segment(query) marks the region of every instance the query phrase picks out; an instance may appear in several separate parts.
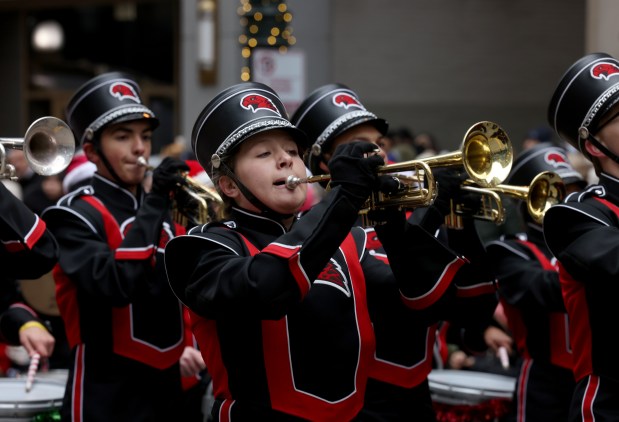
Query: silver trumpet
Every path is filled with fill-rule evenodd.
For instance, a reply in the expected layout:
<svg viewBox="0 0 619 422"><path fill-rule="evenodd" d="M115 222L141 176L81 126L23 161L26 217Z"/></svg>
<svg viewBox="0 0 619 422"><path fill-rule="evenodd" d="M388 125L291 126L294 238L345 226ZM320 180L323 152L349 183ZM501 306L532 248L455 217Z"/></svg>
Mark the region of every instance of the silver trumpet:
<svg viewBox="0 0 619 422"><path fill-rule="evenodd" d="M0 178L16 180L15 170L13 166L6 162L6 149L14 149L23 151L29 166L35 173L46 176L58 174L67 168L75 153L76 145L74 136L68 125L60 119L50 116L38 118L29 126L23 138L0 138Z"/></svg>

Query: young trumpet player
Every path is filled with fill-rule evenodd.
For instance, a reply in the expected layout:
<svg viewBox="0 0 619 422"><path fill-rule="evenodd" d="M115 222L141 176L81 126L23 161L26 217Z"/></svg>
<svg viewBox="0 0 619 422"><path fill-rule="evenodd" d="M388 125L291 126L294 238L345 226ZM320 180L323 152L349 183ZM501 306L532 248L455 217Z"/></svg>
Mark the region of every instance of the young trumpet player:
<svg viewBox="0 0 619 422"><path fill-rule="evenodd" d="M475 272L479 286L469 290L476 299L483 298L480 306L461 314L449 312L459 289L468 280L473 279L472 268L467 255L473 252L476 242L467 242L468 251L461 255L433 236L450 210L449 201L458 198L461 180L460 176L451 172L437 172L439 181L438 197L419 225L406 223L404 212L395 209L382 213L369 212L383 223L376 227L365 227L368 248L372 257L381 259L383 266L380 272L391 273L390 264L395 266L400 279L409 279L420 290L403 290L404 303L396 287L392 291L374 290L373 286L368 287L370 315L376 338L376 349L369 370L369 376L363 408L356 420L367 421L435 421L436 417L429 387L428 376L433 366L432 352L438 321L455 317L465 323L464 319L478 312L484 322L496 305L492 278ZM304 100L290 120L310 137L311 147L305 163L314 175L327 173L334 153L338 147L357 141L361 141L379 148L388 128L387 122L366 109L355 92L343 84L329 84L316 89ZM442 277L433 278L420 276L431 268ZM388 257L377 233L388 239ZM476 351L483 346L467 343ZM426 297L425 292L434 292Z"/></svg>
<svg viewBox="0 0 619 422"><path fill-rule="evenodd" d="M564 203L552 207L546 212L543 223L545 241L559 265L562 294L570 321L570 337L574 358L573 371L576 383L569 412L569 421L613 421L619 419L619 364L617 360L614 334L608 332L609 322L619 294L617 255L619 240L619 60L605 53L593 53L581 57L569 67L558 82L548 107L548 121L558 134L593 163L599 182L567 197Z"/></svg>
<svg viewBox="0 0 619 422"><path fill-rule="evenodd" d="M166 270L173 290L192 313L193 329L213 379L215 402L211 415L214 421L294 420L347 421L361 418L369 369L375 352L375 336L368 308L376 301L400 301L400 294L393 273L367 249L367 233L355 224L359 212L372 192L394 190L394 179L377 175L375 168L385 163L373 143L351 142L336 149L328 167L332 187L315 206L299 218L298 211L305 201L307 184L285 185L289 177L305 178L306 170L302 157L309 143L305 134L290 123L283 105L276 93L264 84L250 82L232 86L221 92L206 105L194 125L192 147L198 159L213 181L227 206L226 219L191 229L187 235L170 240L165 250ZM418 229L418 247L461 266L465 262L453 256L430 234ZM419 268L415 282L438 279L443 267Z"/></svg>
<svg viewBox="0 0 619 422"><path fill-rule="evenodd" d="M146 169L138 163L139 157L150 158L152 133L160 123L153 112L142 103L139 86L131 76L119 72L111 72L94 77L79 88L70 100L66 110L67 120L86 156L97 168L89 184L66 195L55 205L45 210L43 217L60 245L60 257L54 272L58 305L66 327L72 361L61 411L63 420L115 421L169 421L178 419L184 405L181 378L183 368L190 364L182 358L191 339L185 336L183 308L170 289L165 275L163 250L168 240L186 231L171 220L171 203L175 193L185 184L180 172L189 169L183 161L165 159L153 172L151 192L144 192L142 185ZM203 365L199 353L195 358Z"/></svg>

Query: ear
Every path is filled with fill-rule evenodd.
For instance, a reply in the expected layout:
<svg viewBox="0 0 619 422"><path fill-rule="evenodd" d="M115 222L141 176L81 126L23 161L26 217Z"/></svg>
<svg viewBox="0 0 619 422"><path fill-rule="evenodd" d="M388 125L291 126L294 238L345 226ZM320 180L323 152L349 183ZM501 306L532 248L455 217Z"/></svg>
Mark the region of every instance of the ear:
<svg viewBox="0 0 619 422"><path fill-rule="evenodd" d="M593 157L601 157L605 155L594 145L588 140L585 140L585 150Z"/></svg>
<svg viewBox="0 0 619 422"><path fill-rule="evenodd" d="M84 143L82 148L85 154L89 161L93 162L96 166L97 165L101 162L101 160L99 156L93 143L89 142L85 143Z"/></svg>
<svg viewBox="0 0 619 422"><path fill-rule="evenodd" d="M223 193L227 196L231 198L235 198L240 195L240 191L237 185L230 177L226 176L221 176L218 182L219 187Z"/></svg>

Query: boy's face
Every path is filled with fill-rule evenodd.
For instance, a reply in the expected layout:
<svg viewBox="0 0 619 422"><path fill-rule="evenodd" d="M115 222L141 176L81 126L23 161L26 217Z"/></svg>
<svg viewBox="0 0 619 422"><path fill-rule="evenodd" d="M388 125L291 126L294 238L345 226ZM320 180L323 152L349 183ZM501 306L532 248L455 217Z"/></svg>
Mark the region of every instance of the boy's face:
<svg viewBox="0 0 619 422"><path fill-rule="evenodd" d="M137 120L109 125L103 129L100 139L100 149L118 177L133 192L137 192L137 186L142 183L146 171L145 167L138 165L138 158L142 156L148 160L151 150L152 131L150 122L143 120ZM111 180L115 180L110 173L92 143L86 143L83 148L87 156L97 167L97 172L102 176Z"/></svg>
<svg viewBox="0 0 619 422"><path fill-rule="evenodd" d="M299 152L299 147L287 131L275 129L256 134L244 141L235 153L233 166L234 172L241 183L257 198L265 205L274 211L284 214L296 213L306 200L307 188L306 184L302 184L293 189L288 189L285 184L286 180L289 176L306 177L306 169ZM260 211L249 202L230 178L222 176L219 182L220 188L224 194L234 199L240 207L254 211Z"/></svg>

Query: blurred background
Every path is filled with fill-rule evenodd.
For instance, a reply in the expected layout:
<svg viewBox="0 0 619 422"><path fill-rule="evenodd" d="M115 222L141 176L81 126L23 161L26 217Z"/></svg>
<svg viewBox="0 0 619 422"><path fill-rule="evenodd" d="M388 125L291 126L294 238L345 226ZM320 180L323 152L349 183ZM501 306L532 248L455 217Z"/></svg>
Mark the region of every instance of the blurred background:
<svg viewBox="0 0 619 422"><path fill-rule="evenodd" d="M64 108L71 94L90 77L108 70L127 70L139 79L145 99L163 123L155 135L154 154L176 141L188 145L194 121L206 103L220 90L246 79L268 83L281 94L291 115L300 101L314 89L329 82L342 82L356 91L367 108L389 121L392 129L407 129L413 134L430 133L442 149L457 150L467 129L478 120L491 120L502 126L508 133L517 152L530 130L546 125L546 108L555 85L569 65L587 52L601 51L619 56L619 1L607 0L261 0L0 0L0 50L3 60L0 69L0 137L21 137L34 119L48 114L64 119Z"/></svg>

